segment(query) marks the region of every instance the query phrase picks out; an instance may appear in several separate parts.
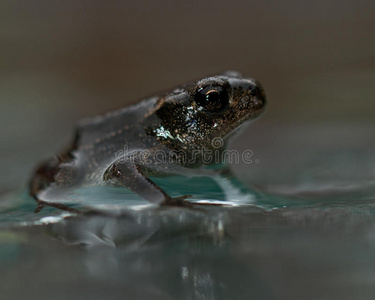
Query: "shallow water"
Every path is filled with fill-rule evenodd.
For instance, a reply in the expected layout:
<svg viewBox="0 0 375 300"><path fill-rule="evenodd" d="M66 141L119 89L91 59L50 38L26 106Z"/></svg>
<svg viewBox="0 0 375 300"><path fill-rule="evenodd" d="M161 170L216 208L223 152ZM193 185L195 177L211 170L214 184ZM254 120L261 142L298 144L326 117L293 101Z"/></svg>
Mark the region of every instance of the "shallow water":
<svg viewBox="0 0 375 300"><path fill-rule="evenodd" d="M123 189L89 190L78 192L81 201L73 206L85 212L81 214L72 214L52 208L46 208L34 215L35 203L24 189L2 196L0 204L0 266L0 290L7 299L21 298L56 299L79 298L84 294L87 299L116 298L147 299L242 299L247 294L256 299L323 298L352 299L361 294L361 299L372 298L375 294L375 195L374 189L370 188L362 193L355 191L345 198L340 194L309 199L298 197L274 196L264 193L257 195L259 202L255 205L242 205L237 202L225 202L223 193L207 180L194 180L188 184L181 176L164 181L164 187L172 193L178 185L182 194L186 192L183 187L195 185L194 200L206 200L204 205L196 205L193 209L162 207L151 205Z"/></svg>

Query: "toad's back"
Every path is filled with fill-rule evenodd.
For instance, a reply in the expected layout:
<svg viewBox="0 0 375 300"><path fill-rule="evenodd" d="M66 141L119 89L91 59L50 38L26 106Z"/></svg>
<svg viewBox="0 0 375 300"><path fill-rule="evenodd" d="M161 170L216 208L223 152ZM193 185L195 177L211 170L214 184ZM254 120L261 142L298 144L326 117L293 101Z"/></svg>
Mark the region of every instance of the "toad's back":
<svg viewBox="0 0 375 300"><path fill-rule="evenodd" d="M83 120L76 129L75 139L71 148L45 162L37 171L35 176L31 184L31 191L38 191L53 183L55 186L71 186L79 184L84 185L96 185L102 183L103 179L103 173L114 160L120 155L126 155L127 152L144 149L152 146L157 140L147 137L139 121L151 110L154 105L157 98L151 98L129 107Z"/></svg>

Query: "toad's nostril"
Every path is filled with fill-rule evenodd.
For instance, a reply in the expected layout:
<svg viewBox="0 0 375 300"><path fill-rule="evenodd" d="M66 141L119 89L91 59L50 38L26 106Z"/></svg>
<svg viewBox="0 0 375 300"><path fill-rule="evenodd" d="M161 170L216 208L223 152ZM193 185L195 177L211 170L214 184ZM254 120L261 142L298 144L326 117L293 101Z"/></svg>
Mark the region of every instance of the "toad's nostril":
<svg viewBox="0 0 375 300"><path fill-rule="evenodd" d="M251 91L253 105L259 108L262 108L266 103L266 98L263 90L260 85L256 85Z"/></svg>

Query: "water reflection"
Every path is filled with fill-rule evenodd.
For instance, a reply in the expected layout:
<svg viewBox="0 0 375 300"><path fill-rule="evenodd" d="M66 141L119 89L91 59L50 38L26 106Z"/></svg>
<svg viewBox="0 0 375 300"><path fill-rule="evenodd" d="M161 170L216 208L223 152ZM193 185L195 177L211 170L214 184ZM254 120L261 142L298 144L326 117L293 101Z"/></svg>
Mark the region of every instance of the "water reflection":
<svg viewBox="0 0 375 300"><path fill-rule="evenodd" d="M90 205L81 206L82 214L71 214L51 208L45 208L38 214L33 214L35 203L22 192L1 199L0 264L0 290L9 298L39 298L42 286L44 298L54 298L57 294L70 298L79 298L84 294L93 299L102 297L140 299L241 299L249 295L255 298L277 299L304 298L355 298L358 293L369 298L375 294L375 258L373 254L375 249L375 205L373 191L369 190L364 198L362 193L353 198L334 197L304 201L300 199L274 197L268 201L280 204L274 209L245 205L219 206L220 200L211 201L217 205L196 205L194 209L161 207L145 203L130 205L111 199L104 205L92 200Z"/></svg>
<svg viewBox="0 0 375 300"><path fill-rule="evenodd" d="M345 288L348 295L354 295L360 289L365 289L365 293L373 293L373 278L375 267L373 253L375 246L373 203L353 205L339 205L327 207L284 208L267 211L254 207L235 207L203 206L198 209L146 207L142 209L123 209L116 211L94 211L78 216L69 216L58 222L44 225L43 239L50 235L69 247L55 247L55 253L51 253L46 245L39 249L46 260L40 264L51 265L51 259L62 256L62 260L55 261L57 269L70 278L75 272L84 272L85 281L99 283L92 286L93 291L99 290L101 286L111 287L110 296L123 292L135 299L144 299L151 296L157 299L219 299L240 298L246 295L270 299L309 295L316 296L337 296L335 288L345 286L350 280L350 285ZM72 280L64 282L69 287L76 283Z"/></svg>
<svg viewBox="0 0 375 300"><path fill-rule="evenodd" d="M232 251L235 236L228 232L228 226L237 227L233 222L239 214L245 212L236 208L229 208L215 207L194 209L172 208L158 208L152 207L140 210L124 210L115 214L111 212L105 213L93 212L83 215L69 217L60 222L48 225L48 232L64 243L70 245L78 245L85 249L82 263L90 274L90 278L109 281L109 277L123 280L127 288L135 289L143 297L150 295L158 295L164 299L227 299L233 296L233 292L241 294L250 292L256 294L271 295L267 285L251 267L245 266L239 257L230 255ZM248 219L252 224L252 216L262 215L263 210L253 207L245 208Z"/></svg>

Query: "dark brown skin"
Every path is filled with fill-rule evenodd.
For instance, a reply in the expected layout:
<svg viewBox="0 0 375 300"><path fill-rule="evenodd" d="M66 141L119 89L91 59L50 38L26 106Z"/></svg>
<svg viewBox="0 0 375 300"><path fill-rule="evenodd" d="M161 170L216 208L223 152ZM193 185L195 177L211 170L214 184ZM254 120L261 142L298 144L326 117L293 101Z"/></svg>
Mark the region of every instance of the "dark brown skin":
<svg viewBox="0 0 375 300"><path fill-rule="evenodd" d="M197 172L211 163L204 159L202 153L213 148L212 141L216 138L226 139L230 134L247 121L255 119L265 108L265 97L262 89L258 83L252 79L244 78L237 72L229 71L221 74L185 84L161 95L146 99L134 105L86 120L79 125L73 145L69 150L40 166L31 180L30 189L31 194L38 202L40 210L45 204L64 209L59 200L65 189L78 187L111 184L122 185L152 203L166 205L183 205L186 196L171 198L148 177L174 174L184 174Z"/></svg>

